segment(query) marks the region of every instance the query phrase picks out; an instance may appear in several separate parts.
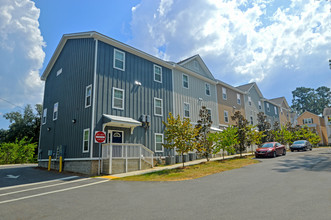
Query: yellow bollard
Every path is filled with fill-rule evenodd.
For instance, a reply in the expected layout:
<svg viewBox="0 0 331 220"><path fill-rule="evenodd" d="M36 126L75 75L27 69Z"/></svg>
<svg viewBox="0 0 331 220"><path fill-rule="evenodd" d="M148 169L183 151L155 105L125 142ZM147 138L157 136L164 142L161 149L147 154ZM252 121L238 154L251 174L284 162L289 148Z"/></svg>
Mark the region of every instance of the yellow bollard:
<svg viewBox="0 0 331 220"><path fill-rule="evenodd" d="M60 156L59 168L59 172L62 172L62 156Z"/></svg>
<svg viewBox="0 0 331 220"><path fill-rule="evenodd" d="M51 156L49 156L48 167L48 171L50 171L51 167Z"/></svg>

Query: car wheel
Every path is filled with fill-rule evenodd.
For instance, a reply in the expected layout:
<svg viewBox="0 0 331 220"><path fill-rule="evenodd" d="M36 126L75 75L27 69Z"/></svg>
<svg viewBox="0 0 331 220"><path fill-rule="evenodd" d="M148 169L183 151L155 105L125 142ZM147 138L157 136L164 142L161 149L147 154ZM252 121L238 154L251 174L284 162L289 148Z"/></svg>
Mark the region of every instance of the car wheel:
<svg viewBox="0 0 331 220"><path fill-rule="evenodd" d="M286 153L286 149L284 149L283 152L282 156L283 154L285 157Z"/></svg>
<svg viewBox="0 0 331 220"><path fill-rule="evenodd" d="M273 156L275 158L277 156L276 151L274 151Z"/></svg>

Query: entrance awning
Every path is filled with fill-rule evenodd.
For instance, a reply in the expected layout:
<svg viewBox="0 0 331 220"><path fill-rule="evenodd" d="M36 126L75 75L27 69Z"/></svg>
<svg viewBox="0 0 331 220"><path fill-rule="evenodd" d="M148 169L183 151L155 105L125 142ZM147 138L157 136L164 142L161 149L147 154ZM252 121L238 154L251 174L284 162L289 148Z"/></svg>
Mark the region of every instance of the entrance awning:
<svg viewBox="0 0 331 220"><path fill-rule="evenodd" d="M107 127L105 126L119 127L126 128L130 128L131 130L131 134L132 134L135 127L143 125L142 124L142 123L134 119L128 117L124 117L111 115L103 114L103 128Z"/></svg>

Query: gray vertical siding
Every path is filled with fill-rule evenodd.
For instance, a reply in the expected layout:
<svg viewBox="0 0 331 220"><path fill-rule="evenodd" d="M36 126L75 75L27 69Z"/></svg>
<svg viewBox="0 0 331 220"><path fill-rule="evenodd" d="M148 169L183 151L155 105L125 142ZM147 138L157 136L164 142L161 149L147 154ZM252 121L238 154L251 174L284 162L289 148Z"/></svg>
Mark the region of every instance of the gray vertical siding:
<svg viewBox="0 0 331 220"><path fill-rule="evenodd" d="M125 71L118 70L113 67L113 61L114 47L99 40L98 47L97 74L96 83L96 92L95 121L97 130L102 130L103 123L102 114L114 115L132 118L139 121L142 114L151 115L151 127L146 131L141 127L136 127L132 135L129 129L121 128L111 128L107 127L106 130L122 130L125 132L124 137L126 143L138 143L143 144L151 150L155 151L154 133L164 133L164 126L161 121L166 121L168 112L172 112L172 72L169 68L162 67L162 83L154 82L153 62L147 60L123 50L118 50L125 52ZM123 89L125 94L124 103L124 110L112 109L112 103L113 87ZM154 97L163 99L163 117L154 116ZM98 157L98 145L94 143L93 153L93 157ZM141 86L135 85L134 80L141 82ZM158 156L160 153L156 153Z"/></svg>
<svg viewBox="0 0 331 220"><path fill-rule="evenodd" d="M89 157L89 153L83 153L83 130L91 126L92 107L85 108L85 94L86 86L93 84L94 52L95 43L93 39L73 39L67 41L45 82L45 88L43 108L47 108L47 123L41 126L40 148L42 149L41 155L41 159L47 159L47 150L55 150L57 146L62 145L66 146L66 158L78 158ZM53 122L53 104L59 102L58 113L58 119ZM62 73L57 77L57 71L62 68ZM72 119L76 119L76 124L72 123ZM50 131L46 130L50 127Z"/></svg>
<svg viewBox="0 0 331 220"><path fill-rule="evenodd" d="M280 122L279 116L280 112L280 111L279 107L267 101L264 102L265 112L266 117L267 115L267 120L270 120L271 124L272 128L275 121ZM270 111L267 110L267 102L269 105ZM277 109L277 115L274 108L275 106Z"/></svg>
<svg viewBox="0 0 331 220"><path fill-rule="evenodd" d="M258 124L257 123L257 114L264 111L264 106L262 99L256 89L254 85L244 97L245 101L245 110L246 118L250 123L250 118L252 115L254 125ZM248 96L250 96L251 97L252 105L249 105L248 100ZM260 111L258 101L262 101L261 102L262 109Z"/></svg>

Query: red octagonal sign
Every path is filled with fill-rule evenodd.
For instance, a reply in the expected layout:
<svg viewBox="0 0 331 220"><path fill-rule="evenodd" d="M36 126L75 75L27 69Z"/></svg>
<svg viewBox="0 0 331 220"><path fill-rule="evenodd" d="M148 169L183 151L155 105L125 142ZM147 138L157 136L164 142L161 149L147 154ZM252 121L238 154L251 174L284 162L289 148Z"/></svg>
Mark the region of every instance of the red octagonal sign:
<svg viewBox="0 0 331 220"><path fill-rule="evenodd" d="M96 133L95 131L95 142L98 143L105 143L106 139L106 133L101 131L97 131Z"/></svg>

